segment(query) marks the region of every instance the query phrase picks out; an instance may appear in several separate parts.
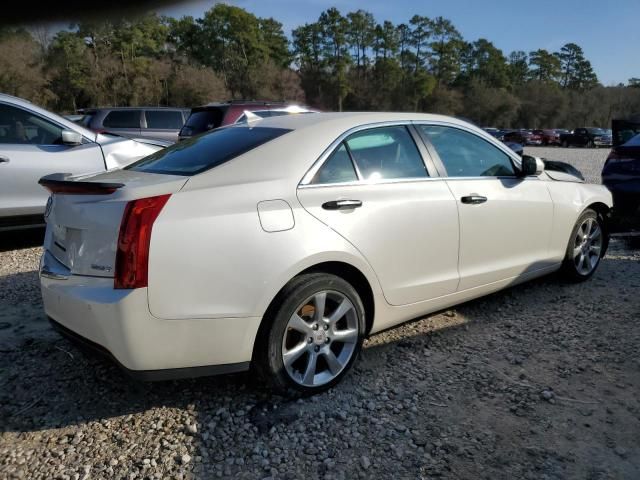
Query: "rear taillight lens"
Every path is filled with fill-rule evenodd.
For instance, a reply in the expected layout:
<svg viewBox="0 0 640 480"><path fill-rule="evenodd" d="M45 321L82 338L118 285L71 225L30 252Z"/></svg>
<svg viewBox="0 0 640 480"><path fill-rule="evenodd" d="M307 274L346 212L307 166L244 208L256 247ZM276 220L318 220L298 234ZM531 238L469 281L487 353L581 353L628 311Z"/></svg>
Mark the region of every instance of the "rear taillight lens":
<svg viewBox="0 0 640 480"><path fill-rule="evenodd" d="M153 224L171 195L170 194L134 200L127 203L121 223L118 241L115 268L114 289L130 289L146 287L148 283L148 265L150 241Z"/></svg>

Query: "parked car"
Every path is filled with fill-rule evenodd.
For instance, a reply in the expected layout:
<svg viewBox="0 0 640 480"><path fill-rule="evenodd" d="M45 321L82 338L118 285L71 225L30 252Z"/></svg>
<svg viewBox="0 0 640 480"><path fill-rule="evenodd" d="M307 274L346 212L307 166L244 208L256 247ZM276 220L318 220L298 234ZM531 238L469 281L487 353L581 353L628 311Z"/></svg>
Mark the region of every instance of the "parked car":
<svg viewBox="0 0 640 480"><path fill-rule="evenodd" d="M542 137L527 130L512 130L507 132L502 136L502 140L505 142L517 143L523 145L542 145Z"/></svg>
<svg viewBox="0 0 640 480"><path fill-rule="evenodd" d="M479 128L454 118L416 113L320 113L312 115L284 116L224 128L184 141L118 171L76 179L42 178L41 183L53 193L40 275L45 312L60 331L106 353L139 378L154 379L246 370L251 364L277 389L315 393L336 384L352 366L366 336L414 318L558 270L573 281L591 278L607 248L607 214L612 204L610 192L602 185L586 184L545 169L540 159L519 156Z"/></svg>
<svg viewBox="0 0 640 480"><path fill-rule="evenodd" d="M634 213L640 206L640 116L633 120L616 120L612 121L613 131L613 147L606 161L602 171L602 183L612 192L616 210L625 213Z"/></svg>
<svg viewBox="0 0 640 480"><path fill-rule="evenodd" d="M541 137L541 144L545 146L554 145L560 145L560 134L556 130L550 129L537 129L532 131L533 134Z"/></svg>
<svg viewBox="0 0 640 480"><path fill-rule="evenodd" d="M495 138L499 138L502 132L501 130L493 127L484 127L483 130Z"/></svg>
<svg viewBox="0 0 640 480"><path fill-rule="evenodd" d="M249 111L263 118L282 115L298 113L308 113L315 112L315 110L295 105L289 105L283 102L230 101L222 103L211 103L207 105L193 108L186 122L179 135L180 140L186 139L198 134L223 126L245 121L246 117L245 112Z"/></svg>
<svg viewBox="0 0 640 480"><path fill-rule="evenodd" d="M173 142L177 142L178 134L189 114L189 109L161 107L112 107L110 108L80 109L79 113L83 114L82 125L98 133L111 133L137 139L142 138L158 139Z"/></svg>
<svg viewBox="0 0 640 480"><path fill-rule="evenodd" d="M42 176L56 172L65 172L74 175L104 171L108 169L121 167L159 150L169 144L165 142L144 143L119 137L97 134L53 113L47 111L25 100L0 93L0 230L42 225L48 195L37 183Z"/></svg>
<svg viewBox="0 0 640 480"><path fill-rule="evenodd" d="M633 138L638 134L640 134L640 113L639 115L633 116L627 119L616 119L612 120L612 143L613 147L620 146Z"/></svg>
<svg viewBox="0 0 640 480"><path fill-rule="evenodd" d="M612 135L606 130L601 128L587 127L575 128L572 133L562 134L560 136L560 142L563 147L580 146L590 148L596 148L600 146L612 146Z"/></svg>

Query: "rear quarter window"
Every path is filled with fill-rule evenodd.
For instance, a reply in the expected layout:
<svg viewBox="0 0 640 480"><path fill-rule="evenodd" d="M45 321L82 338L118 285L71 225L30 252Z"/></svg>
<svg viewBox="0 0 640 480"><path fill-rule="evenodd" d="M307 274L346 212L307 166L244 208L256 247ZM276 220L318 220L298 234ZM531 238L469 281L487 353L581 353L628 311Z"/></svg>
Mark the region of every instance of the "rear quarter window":
<svg viewBox="0 0 640 480"><path fill-rule="evenodd" d="M103 126L109 128L140 128L141 110L122 110L118 111L112 111L107 114L103 121Z"/></svg>
<svg viewBox="0 0 640 480"><path fill-rule="evenodd" d="M165 149L157 152L125 168L130 170L153 173L190 176L208 170L235 158L290 131L289 129L261 127L250 127L238 126L218 129L207 134L190 138Z"/></svg>
<svg viewBox="0 0 640 480"><path fill-rule="evenodd" d="M183 125L184 122L181 111L161 110L146 110L145 113L147 128L152 129L164 129L179 130Z"/></svg>

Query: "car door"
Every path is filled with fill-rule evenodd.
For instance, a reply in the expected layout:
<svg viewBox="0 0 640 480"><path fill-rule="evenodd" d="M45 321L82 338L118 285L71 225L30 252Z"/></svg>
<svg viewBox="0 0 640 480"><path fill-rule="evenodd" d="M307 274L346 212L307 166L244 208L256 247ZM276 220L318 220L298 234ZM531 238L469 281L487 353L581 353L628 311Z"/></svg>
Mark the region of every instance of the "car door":
<svg viewBox="0 0 640 480"><path fill-rule="evenodd" d="M178 134L184 123L182 112L180 110L160 109L156 110L148 109L144 111L143 123L140 137L164 140L175 142L178 140Z"/></svg>
<svg viewBox="0 0 640 480"><path fill-rule="evenodd" d="M25 109L4 103L0 103L0 217L43 215L48 194L37 182L42 176L59 172L77 174L101 171L105 169L104 159L99 145L86 139L79 145L72 146L62 144L62 133L63 127L52 121Z"/></svg>
<svg viewBox="0 0 640 480"><path fill-rule="evenodd" d="M319 168L312 170L304 179L298 190L299 201L308 212L337 232L357 248L373 268L379 280L386 299L391 305L403 305L430 299L455 292L458 282L457 262L458 252L458 223L456 202L444 179L438 178L424 146L416 142L416 134L410 125L398 124L367 128L351 133L338 140Z"/></svg>
<svg viewBox="0 0 640 480"><path fill-rule="evenodd" d="M456 126L441 124L422 124L417 125L436 163L446 173L446 181L457 202L460 226L460 244L459 257L460 291L515 277L549 265L549 246L553 222L553 204L545 182L535 177L518 178L513 162L514 158L503 149L472 131Z"/></svg>

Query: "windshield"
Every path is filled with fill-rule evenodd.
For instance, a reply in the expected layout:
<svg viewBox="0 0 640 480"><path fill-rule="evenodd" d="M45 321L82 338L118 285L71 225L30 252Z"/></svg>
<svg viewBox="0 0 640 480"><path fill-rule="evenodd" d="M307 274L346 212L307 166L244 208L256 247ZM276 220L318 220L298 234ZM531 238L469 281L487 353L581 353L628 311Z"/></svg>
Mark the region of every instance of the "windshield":
<svg viewBox="0 0 640 480"><path fill-rule="evenodd" d="M207 134L196 136L159 151L125 168L142 172L190 176L212 168L226 162L251 150L290 131L282 128L253 127L228 127L215 130Z"/></svg>
<svg viewBox="0 0 640 480"><path fill-rule="evenodd" d="M589 128L587 129L590 134L599 135L606 135L608 134L607 131L601 128Z"/></svg>

